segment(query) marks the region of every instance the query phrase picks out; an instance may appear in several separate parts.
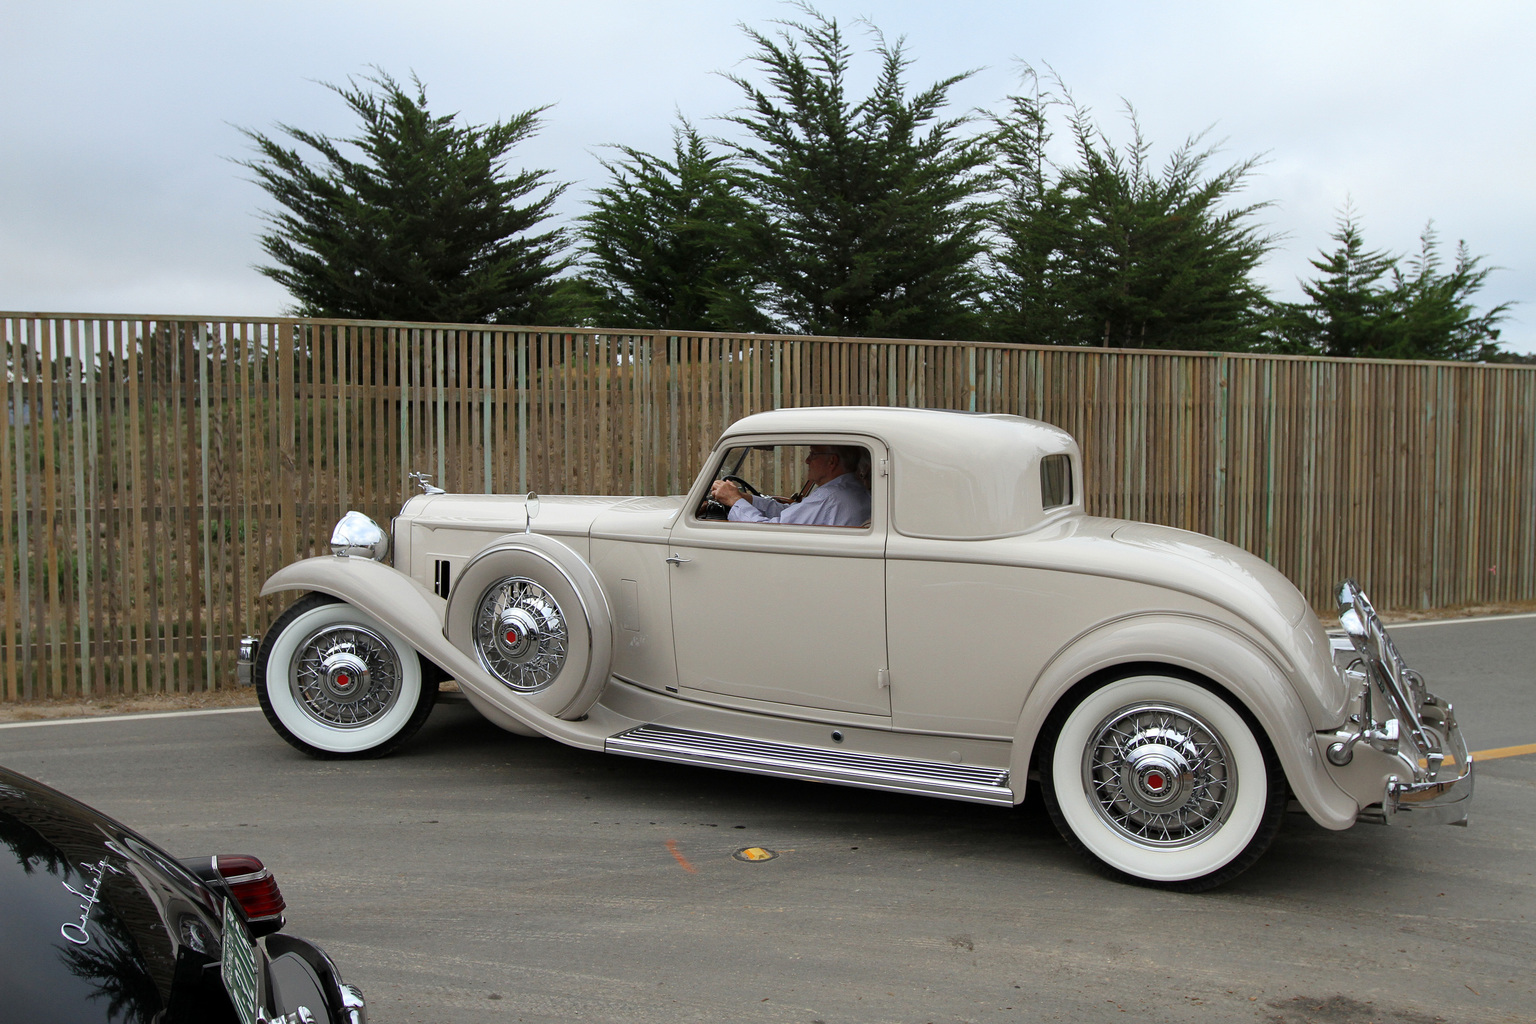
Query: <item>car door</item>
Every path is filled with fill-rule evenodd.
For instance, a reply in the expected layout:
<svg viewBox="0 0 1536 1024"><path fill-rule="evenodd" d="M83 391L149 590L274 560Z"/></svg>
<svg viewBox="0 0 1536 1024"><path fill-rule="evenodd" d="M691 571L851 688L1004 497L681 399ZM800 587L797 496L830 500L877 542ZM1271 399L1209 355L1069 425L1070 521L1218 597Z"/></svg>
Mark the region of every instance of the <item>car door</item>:
<svg viewBox="0 0 1536 1024"><path fill-rule="evenodd" d="M715 457L712 474L705 475L671 531L670 590L679 692L704 700L765 710L816 709L853 722L866 715L888 720L890 705L886 656L884 554L887 518L885 448L871 438L855 439L870 454L871 516L868 525L849 527L726 522L700 518L698 509L711 481L731 468L745 476L748 466L793 463L785 449L804 449L810 444L852 444L855 438L815 438L737 440ZM742 462L735 456L745 448L767 457ZM775 493L772 479L759 481L766 493Z"/></svg>

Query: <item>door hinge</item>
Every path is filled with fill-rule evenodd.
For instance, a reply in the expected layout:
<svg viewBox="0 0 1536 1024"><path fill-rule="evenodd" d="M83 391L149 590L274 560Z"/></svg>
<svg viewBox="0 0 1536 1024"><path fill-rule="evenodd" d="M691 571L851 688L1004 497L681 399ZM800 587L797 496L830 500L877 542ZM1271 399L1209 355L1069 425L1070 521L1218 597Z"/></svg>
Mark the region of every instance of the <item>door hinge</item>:
<svg viewBox="0 0 1536 1024"><path fill-rule="evenodd" d="M879 668L877 671L877 687L881 689L887 689L890 685L890 676L888 668Z"/></svg>

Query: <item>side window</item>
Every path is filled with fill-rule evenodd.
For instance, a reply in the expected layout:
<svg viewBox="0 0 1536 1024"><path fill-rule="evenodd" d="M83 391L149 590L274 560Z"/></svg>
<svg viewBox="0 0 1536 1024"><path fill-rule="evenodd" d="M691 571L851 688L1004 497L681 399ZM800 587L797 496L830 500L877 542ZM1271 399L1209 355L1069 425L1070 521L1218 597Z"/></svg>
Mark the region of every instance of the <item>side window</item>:
<svg viewBox="0 0 1536 1024"><path fill-rule="evenodd" d="M699 519L728 520L745 524L784 524L864 528L871 516L870 476L871 458L866 446L813 443L745 446L727 450L716 469L712 491L725 497L724 503L706 499L695 512ZM745 501L732 512L738 493Z"/></svg>
<svg viewBox="0 0 1536 1024"><path fill-rule="evenodd" d="M1041 489L1043 509L1047 511L1073 503L1071 465L1070 456L1063 454L1044 456L1041 462Z"/></svg>

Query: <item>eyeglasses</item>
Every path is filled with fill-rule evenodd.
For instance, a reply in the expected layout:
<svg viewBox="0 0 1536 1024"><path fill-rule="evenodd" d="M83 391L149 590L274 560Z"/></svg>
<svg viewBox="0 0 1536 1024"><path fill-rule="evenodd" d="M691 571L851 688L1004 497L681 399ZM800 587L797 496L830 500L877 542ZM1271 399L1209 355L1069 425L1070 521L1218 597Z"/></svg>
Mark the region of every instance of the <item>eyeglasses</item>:
<svg viewBox="0 0 1536 1024"><path fill-rule="evenodd" d="M816 451L812 450L806 457L806 462L813 458L827 456L831 456L835 457L836 453L829 451Z"/></svg>

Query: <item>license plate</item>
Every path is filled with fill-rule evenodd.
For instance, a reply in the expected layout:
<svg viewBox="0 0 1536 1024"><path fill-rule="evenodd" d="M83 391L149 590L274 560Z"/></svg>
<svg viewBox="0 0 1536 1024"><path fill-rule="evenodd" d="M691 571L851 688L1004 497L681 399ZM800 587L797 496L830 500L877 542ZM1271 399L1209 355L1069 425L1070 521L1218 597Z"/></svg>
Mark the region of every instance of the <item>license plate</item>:
<svg viewBox="0 0 1536 1024"><path fill-rule="evenodd" d="M257 952L232 899L225 899L223 913L221 972L223 981L241 1024L257 1024L258 1002L258 975Z"/></svg>

